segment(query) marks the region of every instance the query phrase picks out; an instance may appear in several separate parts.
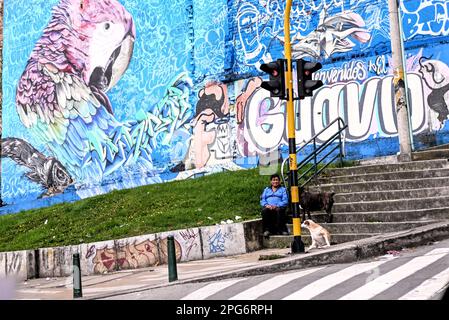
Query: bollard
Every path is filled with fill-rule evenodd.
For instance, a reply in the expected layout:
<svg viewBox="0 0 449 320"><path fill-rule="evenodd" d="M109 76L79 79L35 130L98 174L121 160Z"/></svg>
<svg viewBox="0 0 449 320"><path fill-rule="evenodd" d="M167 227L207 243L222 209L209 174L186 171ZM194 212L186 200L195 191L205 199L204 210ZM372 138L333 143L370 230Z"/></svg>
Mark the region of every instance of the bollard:
<svg viewBox="0 0 449 320"><path fill-rule="evenodd" d="M174 241L174 237L172 236L168 236L167 239L167 243L168 249L167 247L168 259L168 266L169 278L169 282L178 280L177 272L176 259L176 254Z"/></svg>
<svg viewBox="0 0 449 320"><path fill-rule="evenodd" d="M80 258L79 253L75 253L74 255L73 253L73 298L81 298L82 296L81 272L80 263Z"/></svg>

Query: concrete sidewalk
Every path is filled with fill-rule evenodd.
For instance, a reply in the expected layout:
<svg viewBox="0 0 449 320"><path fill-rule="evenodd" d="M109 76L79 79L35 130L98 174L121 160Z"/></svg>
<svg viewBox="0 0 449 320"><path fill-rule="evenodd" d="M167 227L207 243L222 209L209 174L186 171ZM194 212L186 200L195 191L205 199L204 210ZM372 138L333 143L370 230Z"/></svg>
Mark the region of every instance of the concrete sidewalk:
<svg viewBox="0 0 449 320"><path fill-rule="evenodd" d="M170 283L168 280L168 265L166 264L154 267L131 270L126 270L108 273L100 275L82 276L82 283L83 299L89 299L111 295L123 292L135 291L188 281L193 281L199 279L213 277L232 271L244 269L250 267L260 267L268 264L273 261L267 260L259 260L260 255L277 255L288 256L291 249L270 249L262 250L240 255L177 263L177 268L178 280ZM73 292L72 277L62 277L58 278L48 278L32 279L25 281L15 282L11 279L3 282L2 291L9 287L9 292L8 299L25 299L60 300L73 299Z"/></svg>
<svg viewBox="0 0 449 320"><path fill-rule="evenodd" d="M308 253L289 254L290 249L266 249L239 255L179 263L177 265L178 281L168 282L168 266L164 265L143 269L121 271L99 275L83 277L83 299L96 299L125 293L136 292L152 288L183 283L215 280L300 269L313 266L340 263L347 263L361 260L384 254L389 250L398 250L408 247L414 247L449 238L449 220L403 231L379 235L373 237L332 246L325 249L315 249ZM14 290L9 290L9 299L72 299L73 295L72 286L72 276L63 278L57 278L35 279L16 283ZM259 256L268 256L277 255L282 257L274 260L259 260Z"/></svg>

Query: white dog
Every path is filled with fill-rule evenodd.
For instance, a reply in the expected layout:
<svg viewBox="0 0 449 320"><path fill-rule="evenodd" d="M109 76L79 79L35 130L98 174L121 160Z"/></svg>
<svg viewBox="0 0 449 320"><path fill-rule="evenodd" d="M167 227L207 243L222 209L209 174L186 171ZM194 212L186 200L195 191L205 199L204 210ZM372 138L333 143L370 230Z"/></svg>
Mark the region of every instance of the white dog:
<svg viewBox="0 0 449 320"><path fill-rule="evenodd" d="M330 246L330 233L324 228L310 219L306 220L305 220L301 226L309 230L312 240L311 246L305 251L308 251L313 248L317 248L328 247Z"/></svg>

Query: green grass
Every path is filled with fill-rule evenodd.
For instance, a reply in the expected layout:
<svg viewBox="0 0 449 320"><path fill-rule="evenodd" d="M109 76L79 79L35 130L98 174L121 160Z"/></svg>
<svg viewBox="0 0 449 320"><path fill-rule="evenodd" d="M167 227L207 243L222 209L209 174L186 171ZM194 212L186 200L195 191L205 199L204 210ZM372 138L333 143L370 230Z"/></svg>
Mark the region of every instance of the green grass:
<svg viewBox="0 0 449 320"><path fill-rule="evenodd" d="M194 179L149 185L137 188L117 191L71 203L61 204L45 208L26 211L19 213L0 216L0 251L7 251L77 244L153 233L172 230L211 225L227 219L233 219L237 215L242 217L241 221L260 217L259 199L263 188L269 184L269 176L260 176L258 168L233 172L225 172Z"/></svg>
<svg viewBox="0 0 449 320"><path fill-rule="evenodd" d="M269 185L269 176L259 174L259 168L255 169L220 173L198 178L151 185L131 189L116 191L71 203L60 204L49 207L0 216L0 251L8 251L70 245L122 238L166 231L218 224L222 220L233 219L237 215L242 217L241 221L260 218L259 198L264 187Z"/></svg>

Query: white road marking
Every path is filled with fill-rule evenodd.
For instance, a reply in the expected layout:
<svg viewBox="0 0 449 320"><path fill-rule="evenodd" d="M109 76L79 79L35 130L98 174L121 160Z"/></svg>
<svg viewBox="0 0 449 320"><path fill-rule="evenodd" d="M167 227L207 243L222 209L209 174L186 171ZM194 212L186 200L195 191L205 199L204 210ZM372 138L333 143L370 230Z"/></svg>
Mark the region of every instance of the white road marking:
<svg viewBox="0 0 449 320"><path fill-rule="evenodd" d="M317 268L296 272L281 275L271 278L236 295L228 299L230 300L253 300L290 282L293 280L297 279L312 273L319 270L324 269L323 268Z"/></svg>
<svg viewBox="0 0 449 320"><path fill-rule="evenodd" d="M449 267L443 271L429 279L428 279L411 291L404 295L397 300L427 300L434 296L437 292L445 288L445 287L449 282Z"/></svg>
<svg viewBox="0 0 449 320"><path fill-rule="evenodd" d="M388 261L377 261L375 262L366 263L360 264L356 264L341 270L335 273L328 275L285 297L281 300L308 300L333 287L349 279L358 275L369 271L380 266L382 264Z"/></svg>
<svg viewBox="0 0 449 320"><path fill-rule="evenodd" d="M234 284L243 280L245 280L245 278L238 278L240 279L236 279L211 283L195 291L180 299L181 300L203 300L212 295Z"/></svg>
<svg viewBox="0 0 449 320"><path fill-rule="evenodd" d="M388 289L402 280L436 261L449 253L449 248L439 248L433 250L422 256L415 258L401 266L379 277L357 289L342 297L338 300L367 300Z"/></svg>

